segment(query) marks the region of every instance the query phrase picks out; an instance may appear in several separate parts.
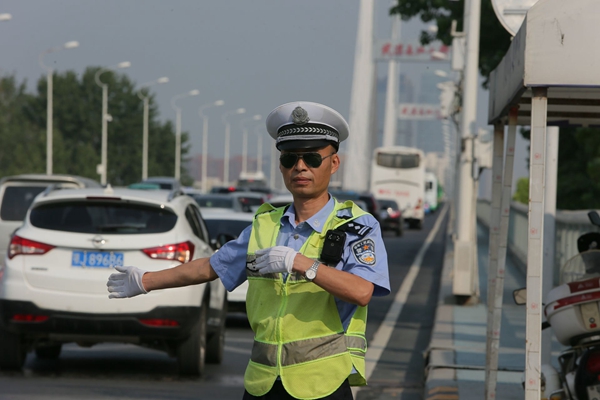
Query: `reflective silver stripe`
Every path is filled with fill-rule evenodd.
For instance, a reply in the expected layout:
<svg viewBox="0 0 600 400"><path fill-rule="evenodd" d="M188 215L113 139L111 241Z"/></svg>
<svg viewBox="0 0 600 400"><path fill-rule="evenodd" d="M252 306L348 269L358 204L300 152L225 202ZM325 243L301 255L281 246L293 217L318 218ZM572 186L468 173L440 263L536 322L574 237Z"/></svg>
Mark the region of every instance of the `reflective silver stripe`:
<svg viewBox="0 0 600 400"><path fill-rule="evenodd" d="M346 341L345 343L344 334L336 334L319 338L314 338L297 341L283 345L282 350L282 366L287 366L314 360L322 358L347 352Z"/></svg>
<svg viewBox="0 0 600 400"><path fill-rule="evenodd" d="M300 340L288 343L282 345L281 360L281 366L287 366L297 364L335 355L347 352L345 334L335 334L324 337ZM251 357L251 361L273 367L277 366L277 345L254 341Z"/></svg>
<svg viewBox="0 0 600 400"><path fill-rule="evenodd" d="M346 344L348 349L352 350L356 350L364 352L366 352L367 348L367 343L365 338L360 336L346 335Z"/></svg>
<svg viewBox="0 0 600 400"><path fill-rule="evenodd" d="M273 273L265 274L263 275L256 271L252 271L252 270L247 268L246 271L247 277L253 277L269 279L274 280L278 280L282 277L280 273ZM290 281L302 281L302 280L306 281L305 277L302 274L298 273L293 273L289 275L288 276L287 280Z"/></svg>
<svg viewBox="0 0 600 400"><path fill-rule="evenodd" d="M255 341L254 342L251 354L251 360L254 362L265 365L274 367L277 366L277 350L278 346L275 344L269 344L261 342Z"/></svg>

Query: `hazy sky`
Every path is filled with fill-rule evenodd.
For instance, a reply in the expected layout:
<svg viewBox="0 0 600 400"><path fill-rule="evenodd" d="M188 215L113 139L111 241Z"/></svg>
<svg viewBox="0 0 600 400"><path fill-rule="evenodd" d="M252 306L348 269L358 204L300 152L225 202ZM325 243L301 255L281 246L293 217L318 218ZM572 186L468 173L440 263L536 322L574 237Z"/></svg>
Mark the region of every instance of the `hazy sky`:
<svg viewBox="0 0 600 400"><path fill-rule="evenodd" d="M210 130L209 151L217 155L223 153L222 135L224 131L221 114L240 107L247 109L246 115L228 117L232 127L232 156L241 153L240 120L260 113L263 119L258 123L245 121L251 133L260 122L262 130L265 116L278 104L296 100L316 101L329 105L348 118L359 5L359 0L108 0L4 0L0 6L0 13L12 13L12 20L0 23L0 72L16 73L19 80L26 79L31 90L41 75L45 74L38 62L39 54L45 50L72 40L80 41L80 48L62 51L45 56L44 62L59 71L74 70L80 73L88 66L112 66L124 61L131 61L132 66L124 71L139 85L167 75L171 82L153 87L162 119L174 119L175 113L169 104L173 96L194 89L200 89L200 96L182 99L176 103L182 108L182 128L191 134L192 154L201 152L201 120L198 115L198 107L222 98L226 105L208 110ZM387 14L391 1L377 0L375 38L389 38L391 21ZM402 35L406 40L415 40L423 26L418 20L403 24ZM479 126L486 127L488 93L480 90L478 117ZM411 64L400 67L418 82L423 65ZM385 76L388 67L379 64L380 75Z"/></svg>

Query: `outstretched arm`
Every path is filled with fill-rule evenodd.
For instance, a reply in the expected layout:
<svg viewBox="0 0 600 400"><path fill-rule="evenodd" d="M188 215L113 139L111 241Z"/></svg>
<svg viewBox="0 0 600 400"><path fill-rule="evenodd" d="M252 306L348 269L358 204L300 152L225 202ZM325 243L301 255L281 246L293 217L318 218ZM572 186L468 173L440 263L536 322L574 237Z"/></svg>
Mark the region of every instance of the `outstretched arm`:
<svg viewBox="0 0 600 400"><path fill-rule="evenodd" d="M109 292L109 298L126 298L148 293L152 290L180 287L203 283L216 279L218 276L210 265L209 258L203 258L194 260L176 267L153 272L145 271L135 267L116 267L117 272L110 275L107 283L107 287Z"/></svg>
<svg viewBox="0 0 600 400"><path fill-rule="evenodd" d="M154 272L147 272L143 275L142 282L144 287L148 292L152 290L179 287L204 283L218 278L218 276L211 266L208 258L201 258L182 264L177 267Z"/></svg>

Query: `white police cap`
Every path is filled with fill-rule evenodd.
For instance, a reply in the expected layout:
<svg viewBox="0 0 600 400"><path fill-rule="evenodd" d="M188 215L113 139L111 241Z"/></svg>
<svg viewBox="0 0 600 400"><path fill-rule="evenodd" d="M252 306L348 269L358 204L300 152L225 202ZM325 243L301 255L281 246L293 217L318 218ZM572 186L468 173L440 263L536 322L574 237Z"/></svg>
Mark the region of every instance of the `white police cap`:
<svg viewBox="0 0 600 400"><path fill-rule="evenodd" d="M277 149L282 150L312 148L322 147L330 144L338 149L341 142L348 138L349 126L341 114L329 107L318 103L303 101L297 101L280 105L271 112L266 119L267 132L275 139Z"/></svg>

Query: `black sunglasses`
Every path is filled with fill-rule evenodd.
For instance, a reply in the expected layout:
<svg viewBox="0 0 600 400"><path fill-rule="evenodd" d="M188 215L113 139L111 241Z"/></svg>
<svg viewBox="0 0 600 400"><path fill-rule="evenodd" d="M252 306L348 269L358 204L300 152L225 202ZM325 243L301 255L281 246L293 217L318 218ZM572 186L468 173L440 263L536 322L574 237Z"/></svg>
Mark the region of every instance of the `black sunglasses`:
<svg viewBox="0 0 600 400"><path fill-rule="evenodd" d="M321 166L323 160L330 157L337 153L333 153L327 156L323 157L319 153L315 152L309 152L307 153L285 153L280 156L280 162L283 167L288 169L295 166L299 158L303 159L304 163L311 168L317 168Z"/></svg>

